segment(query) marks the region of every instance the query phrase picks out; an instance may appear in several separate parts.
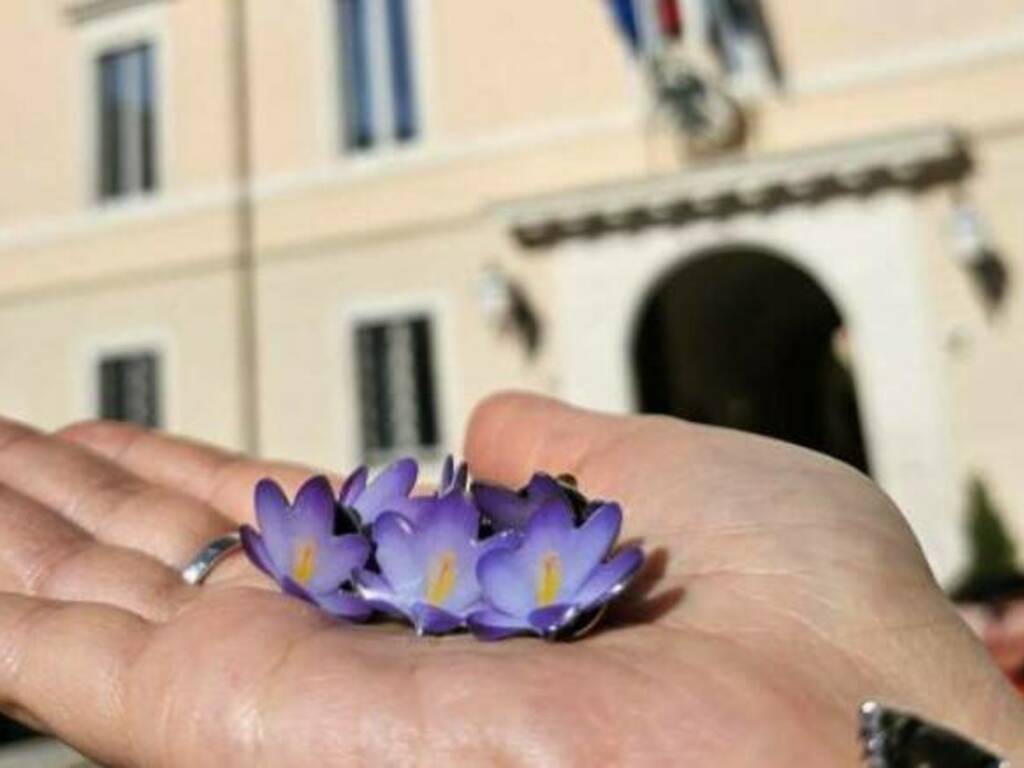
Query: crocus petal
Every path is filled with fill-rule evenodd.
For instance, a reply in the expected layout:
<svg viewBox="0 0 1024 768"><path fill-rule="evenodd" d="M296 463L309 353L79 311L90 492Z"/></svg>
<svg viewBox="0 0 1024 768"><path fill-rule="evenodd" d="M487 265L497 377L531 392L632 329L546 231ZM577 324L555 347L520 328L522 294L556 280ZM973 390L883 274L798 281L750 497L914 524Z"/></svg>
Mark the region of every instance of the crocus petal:
<svg viewBox="0 0 1024 768"><path fill-rule="evenodd" d="M316 563L313 575L306 586L309 591L316 595L333 592L344 582L349 580L356 569L364 566L370 554L370 544L364 536L356 534L349 534L319 541L320 548L316 555Z"/></svg>
<svg viewBox="0 0 1024 768"><path fill-rule="evenodd" d="M479 528L479 513L469 500L458 491L436 500L432 509L425 514L417 526L413 543L422 580L417 598L461 615L480 597L480 588L476 578L476 565L482 550L475 539Z"/></svg>
<svg viewBox="0 0 1024 768"><path fill-rule="evenodd" d="M493 641L504 639L515 635L527 633L534 633L534 629L526 619L508 615L496 610L486 609L472 613L467 619L467 625L476 637L482 640Z"/></svg>
<svg viewBox="0 0 1024 768"><path fill-rule="evenodd" d="M274 562L266 546L264 538L254 529L247 524L240 527L240 537L243 548L251 562L264 572L275 580L280 581L281 575Z"/></svg>
<svg viewBox="0 0 1024 768"><path fill-rule="evenodd" d="M540 608L530 613L528 619L531 626L539 633L545 636L552 636L569 623L578 615L579 611L574 605L557 604Z"/></svg>
<svg viewBox="0 0 1024 768"><path fill-rule="evenodd" d="M559 498L565 496L565 491L556 479L547 473L538 472L533 474L525 489L527 497L538 504L550 498Z"/></svg>
<svg viewBox="0 0 1024 768"><path fill-rule="evenodd" d="M368 603L358 596L343 590L336 590L330 593L313 595L312 598L317 605L331 615L351 621L359 621L368 618L371 614L373 609Z"/></svg>
<svg viewBox="0 0 1024 768"><path fill-rule="evenodd" d="M408 496L415 485L418 472L418 466L415 460L408 458L396 461L381 472L366 488L357 501L356 505L360 512L365 512L375 518L380 511L388 511L383 506L391 499Z"/></svg>
<svg viewBox="0 0 1024 768"><path fill-rule="evenodd" d="M289 595L310 603L315 603L314 597L302 586L288 576L284 576L279 583L285 593Z"/></svg>
<svg viewBox="0 0 1024 768"><path fill-rule="evenodd" d="M442 469L439 490L442 493L449 488L454 478L455 473L454 466L454 457L450 454L445 457Z"/></svg>
<svg viewBox="0 0 1024 768"><path fill-rule="evenodd" d="M533 593L534 581L532 574L528 574L517 551L499 548L491 551L481 557L477 564L476 573L486 601L493 607L506 614L524 619L536 606L536 600Z"/></svg>
<svg viewBox="0 0 1024 768"><path fill-rule="evenodd" d="M396 602L397 598L387 581L380 574L364 569L359 569L353 576L353 581L358 592L365 602L374 609L392 616L401 618L405 615L399 608Z"/></svg>
<svg viewBox="0 0 1024 768"><path fill-rule="evenodd" d="M643 564L644 556L640 547L626 547L609 561L598 566L576 594L575 601L582 612L601 605L621 593Z"/></svg>
<svg viewBox="0 0 1024 768"><path fill-rule="evenodd" d="M314 537L318 539L330 537L333 533L336 510L333 490L328 479L322 475L308 479L300 488L293 504L292 534Z"/></svg>
<svg viewBox="0 0 1024 768"><path fill-rule="evenodd" d="M568 501L563 498L556 498L545 501L532 516L526 528L523 545L524 562L528 562L540 557L546 551L563 553L572 545L572 536L575 531L573 517Z"/></svg>
<svg viewBox="0 0 1024 768"><path fill-rule="evenodd" d="M393 591L385 578L378 573L362 568L356 571L353 576L354 583L362 596L368 599L390 599L393 595Z"/></svg>
<svg viewBox="0 0 1024 768"><path fill-rule="evenodd" d="M563 594L575 594L581 585L604 559L617 539L621 528L622 512L618 504L608 503L598 508L573 535L572 545L561 553L563 570L562 581Z"/></svg>
<svg viewBox="0 0 1024 768"><path fill-rule="evenodd" d="M373 525L373 538L377 545L376 558L382 572L390 587L397 592L407 589L419 584L424 577L415 546L414 529L408 520L396 513L389 512L381 515Z"/></svg>
<svg viewBox="0 0 1024 768"><path fill-rule="evenodd" d="M368 473L368 468L365 466L361 466L348 476L342 486L339 496L339 501L342 506L351 508L353 503L364 491L367 485Z"/></svg>
<svg viewBox="0 0 1024 768"><path fill-rule="evenodd" d="M458 616L426 603L416 603L412 608L410 617L418 634L438 635L447 633L463 626L464 620Z"/></svg>
<svg viewBox="0 0 1024 768"><path fill-rule="evenodd" d="M287 569L290 556L290 525L291 509L286 496L280 486L273 480L266 478L259 481L254 492L254 501L256 520L268 554L279 570Z"/></svg>
<svg viewBox="0 0 1024 768"><path fill-rule="evenodd" d="M493 524L496 529L500 530L525 528L529 518L530 510L529 502L513 491L501 487L478 483L474 483L471 489L472 496L480 510Z"/></svg>
<svg viewBox="0 0 1024 768"><path fill-rule="evenodd" d="M450 482L443 489L443 493L456 491L460 493L465 493L468 485L468 464L465 462L460 462L455 469L454 475Z"/></svg>
<svg viewBox="0 0 1024 768"><path fill-rule="evenodd" d="M414 496L405 498L398 498L388 503L388 512L398 513L415 526L419 526L425 517L436 503L436 498L432 496Z"/></svg>
<svg viewBox="0 0 1024 768"><path fill-rule="evenodd" d="M436 499L427 511L421 517L418 527L422 539L433 538L441 538L467 542L475 538L479 529L479 512L471 502L460 493L453 492Z"/></svg>

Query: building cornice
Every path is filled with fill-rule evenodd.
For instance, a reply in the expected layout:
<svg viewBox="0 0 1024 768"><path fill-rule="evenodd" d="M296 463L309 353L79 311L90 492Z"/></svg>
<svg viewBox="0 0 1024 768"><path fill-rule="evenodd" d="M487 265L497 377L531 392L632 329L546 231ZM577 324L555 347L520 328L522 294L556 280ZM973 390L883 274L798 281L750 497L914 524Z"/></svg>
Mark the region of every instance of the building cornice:
<svg viewBox="0 0 1024 768"><path fill-rule="evenodd" d="M575 237L592 237L607 232L638 229L660 225L683 224L696 219L727 216L748 210L768 210L801 201L817 201L841 195L864 195L886 188L901 187L915 189L965 176L971 167L963 138L950 128L932 127L845 143L747 159L721 160L663 175L615 182L507 203L496 207L497 216L505 219L515 239L525 248L541 249Z"/></svg>
<svg viewBox="0 0 1024 768"><path fill-rule="evenodd" d="M81 23L108 16L123 11L142 6L169 2L169 0L63 0L61 6L65 16L75 23Z"/></svg>

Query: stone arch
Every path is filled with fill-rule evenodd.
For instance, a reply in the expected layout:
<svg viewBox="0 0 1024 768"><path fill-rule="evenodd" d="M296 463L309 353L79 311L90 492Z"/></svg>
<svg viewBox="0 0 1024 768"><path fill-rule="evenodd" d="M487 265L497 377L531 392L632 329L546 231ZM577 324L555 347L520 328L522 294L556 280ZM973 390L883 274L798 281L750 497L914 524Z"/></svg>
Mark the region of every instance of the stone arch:
<svg viewBox="0 0 1024 768"><path fill-rule="evenodd" d="M741 429L785 440L831 455L867 472L868 464L845 325L838 307L821 283L798 263L769 248L747 244L718 245L676 261L655 280L640 301L633 322L630 347L636 405L640 411L679 416L692 421Z"/></svg>

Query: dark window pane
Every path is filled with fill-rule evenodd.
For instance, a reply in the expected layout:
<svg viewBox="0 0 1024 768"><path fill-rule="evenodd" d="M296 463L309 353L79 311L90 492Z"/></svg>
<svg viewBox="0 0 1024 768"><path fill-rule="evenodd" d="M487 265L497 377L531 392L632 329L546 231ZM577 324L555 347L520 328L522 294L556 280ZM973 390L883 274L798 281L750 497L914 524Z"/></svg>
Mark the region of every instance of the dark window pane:
<svg viewBox="0 0 1024 768"><path fill-rule="evenodd" d="M391 398L391 385L388 373L388 357L387 326L382 324L361 326L357 331L360 413L363 450L366 455L393 448L395 442L389 402Z"/></svg>
<svg viewBox="0 0 1024 768"><path fill-rule="evenodd" d="M148 191L157 187L157 176L155 158L155 105L156 99L152 49L150 45L139 48L140 80L141 93L140 98L141 140L142 188Z"/></svg>
<svg viewBox="0 0 1024 768"><path fill-rule="evenodd" d="M343 127L344 131L343 140L346 148L355 149L370 147L374 142L372 119L373 110L372 87L368 42L368 0L338 0L336 14L340 47L339 64L339 76L342 91Z"/></svg>
<svg viewBox="0 0 1024 768"><path fill-rule="evenodd" d="M121 129L121 78L118 64L120 59L115 55L109 54L99 58L98 72L100 102L98 111L99 123L98 137L99 145L99 193L102 198L115 196L123 191L121 179L121 158L119 150L122 144Z"/></svg>
<svg viewBox="0 0 1024 768"><path fill-rule="evenodd" d="M400 141L407 141L417 135L417 115L412 70L412 60L406 0L388 0L388 35L390 47L391 83L394 104L395 138Z"/></svg>
<svg viewBox="0 0 1024 768"><path fill-rule="evenodd" d="M398 450L418 450L435 448L440 443L431 319L423 316L360 325L356 330L356 339L361 436L364 455L372 462Z"/></svg>
<svg viewBox="0 0 1024 768"><path fill-rule="evenodd" d="M141 45L109 52L98 58L98 110L97 142L98 158L98 194L101 199L113 198L134 192L154 189L157 184L156 153L156 100L152 45Z"/></svg>
<svg viewBox="0 0 1024 768"><path fill-rule="evenodd" d="M103 359L100 363L99 414L102 418L130 422L150 427L161 426L159 382L160 368L158 356L152 352Z"/></svg>

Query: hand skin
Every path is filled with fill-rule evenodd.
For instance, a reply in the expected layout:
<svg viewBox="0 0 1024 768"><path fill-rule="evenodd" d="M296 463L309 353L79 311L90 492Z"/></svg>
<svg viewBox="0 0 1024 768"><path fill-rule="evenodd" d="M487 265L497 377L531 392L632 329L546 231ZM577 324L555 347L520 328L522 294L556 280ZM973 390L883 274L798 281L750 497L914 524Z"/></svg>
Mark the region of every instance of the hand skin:
<svg viewBox="0 0 1024 768"><path fill-rule="evenodd" d="M651 563L600 632L574 644L548 644L527 638L486 645L463 635L426 640L386 623L352 628L328 621L310 606L277 593L240 555L227 560L200 589L180 583L176 570L208 539L250 519L252 484L270 474L293 491L310 470L255 461L123 425L84 423L49 436L11 422L0 422L0 707L59 736L103 764L122 766L281 766L418 765L857 766L856 710L871 697L915 711L974 736L1024 765L1024 707L936 586L904 521L884 495L865 478L827 458L766 439L659 418L597 415L524 394L490 398L475 411L467 438L466 454L478 478L519 485L533 469L573 473L590 496L620 500L626 512L624 537L643 539Z"/></svg>

